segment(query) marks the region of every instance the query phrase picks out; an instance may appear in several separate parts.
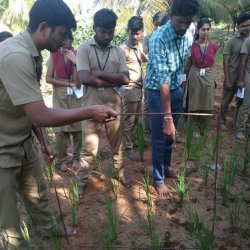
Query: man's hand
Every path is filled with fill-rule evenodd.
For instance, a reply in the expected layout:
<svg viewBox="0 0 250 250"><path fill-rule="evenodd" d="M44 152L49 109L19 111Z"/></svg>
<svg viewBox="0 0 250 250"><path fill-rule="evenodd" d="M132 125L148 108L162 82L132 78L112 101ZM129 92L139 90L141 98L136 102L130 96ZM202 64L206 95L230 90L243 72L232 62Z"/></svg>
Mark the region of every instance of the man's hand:
<svg viewBox="0 0 250 250"><path fill-rule="evenodd" d="M164 117L163 132L167 138L173 140L171 141L175 141L175 136L176 130L175 126L173 122L173 118L171 117Z"/></svg>
<svg viewBox="0 0 250 250"><path fill-rule="evenodd" d="M225 83L225 88L228 90L232 90L233 86L231 82L229 81L225 81L224 85Z"/></svg>
<svg viewBox="0 0 250 250"><path fill-rule="evenodd" d="M237 87L240 89L244 88L244 81L238 81L237 83Z"/></svg>
<svg viewBox="0 0 250 250"><path fill-rule="evenodd" d="M49 165L54 161L56 154L56 152L55 152L53 147L48 145L44 146L46 147L42 146L41 148L42 152L44 155L44 160L47 165Z"/></svg>
<svg viewBox="0 0 250 250"><path fill-rule="evenodd" d="M66 51L64 53L67 58L72 61L73 64L77 63L76 62L76 56L74 52L75 51L65 49L64 51Z"/></svg>
<svg viewBox="0 0 250 250"><path fill-rule="evenodd" d="M146 56L144 53L142 53L140 54L142 63L146 63L148 60L147 54Z"/></svg>
<svg viewBox="0 0 250 250"><path fill-rule="evenodd" d="M92 119L96 121L97 122L102 123L106 121L104 120L111 118L111 117L115 118L117 117L117 113L111 108L107 106L103 105L96 105L91 107L92 109Z"/></svg>

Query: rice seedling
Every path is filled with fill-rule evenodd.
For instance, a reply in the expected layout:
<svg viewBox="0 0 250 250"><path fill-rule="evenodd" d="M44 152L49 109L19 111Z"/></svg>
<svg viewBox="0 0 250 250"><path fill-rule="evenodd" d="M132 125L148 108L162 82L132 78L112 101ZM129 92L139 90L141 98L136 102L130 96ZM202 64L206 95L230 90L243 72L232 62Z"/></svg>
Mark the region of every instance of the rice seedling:
<svg viewBox="0 0 250 250"><path fill-rule="evenodd" d="M151 244L151 249L156 250L161 249L162 245L162 240L161 240L159 235L156 233L155 216L154 212L150 209L147 209L147 214L143 221L141 221L141 226L144 232L149 236Z"/></svg>
<svg viewBox="0 0 250 250"><path fill-rule="evenodd" d="M43 167L43 171L42 169L44 176L45 174L45 177L47 180L49 184L49 186L52 186L53 182L53 176L55 172L55 164L53 163L50 165L48 165L44 164Z"/></svg>
<svg viewBox="0 0 250 250"><path fill-rule="evenodd" d="M177 175L177 180L176 187L179 198L181 208L183 206L185 197L186 197L187 192L187 188L185 178L185 172L184 170L182 171L178 174Z"/></svg>
<svg viewBox="0 0 250 250"><path fill-rule="evenodd" d="M189 158L190 160L191 152L192 144L193 140L193 136L195 131L195 126L194 128L193 124L189 123L187 129L186 137L186 141L184 151L184 162L186 162Z"/></svg>
<svg viewBox="0 0 250 250"><path fill-rule="evenodd" d="M232 149L232 150L230 154L231 158L230 156L230 161L231 169L229 179L230 184L233 185L235 184L235 180L238 173L238 163L239 165L238 158L239 160L238 155L238 145L236 144Z"/></svg>
<svg viewBox="0 0 250 250"><path fill-rule="evenodd" d="M77 209L79 202L79 198L78 191L77 182L75 179L72 183L72 185L69 194L69 206L72 222L73 225L76 225L77 221Z"/></svg>
<svg viewBox="0 0 250 250"><path fill-rule="evenodd" d="M110 166L109 166L107 171L108 179L108 184L111 191L113 195L114 200L116 201L117 199L117 189L118 187L113 180L114 177L116 177L117 180L120 177L116 176L118 177L115 176L118 175L118 173L115 173L114 167Z"/></svg>
<svg viewBox="0 0 250 250"><path fill-rule="evenodd" d="M26 249L29 250L31 249L31 244L29 232L27 226L25 222L23 221L22 225L20 227L21 233L23 238L25 242Z"/></svg>
<svg viewBox="0 0 250 250"><path fill-rule="evenodd" d="M112 249L114 246L114 242L117 240L118 236L118 231L119 219L117 214L113 207L113 205L112 201L108 198L106 198L106 199L107 219L104 225L103 238L103 244L105 249Z"/></svg>
<svg viewBox="0 0 250 250"><path fill-rule="evenodd" d="M200 219L197 211L197 207L196 206L192 206L190 210L188 212L188 226L192 232L194 232L202 229L203 225L203 223Z"/></svg>
<svg viewBox="0 0 250 250"><path fill-rule="evenodd" d="M210 167L211 165L211 161L207 159L206 159L203 165L204 174L203 175L204 180L205 184L206 187L207 185L208 179Z"/></svg>
<svg viewBox="0 0 250 250"><path fill-rule="evenodd" d="M243 156L244 161L243 174L246 174L248 169L250 168L250 141L248 137L247 136L247 140L245 140L245 145L244 158Z"/></svg>
<svg viewBox="0 0 250 250"><path fill-rule="evenodd" d="M144 129L143 124L140 122L138 122L135 129L136 137L136 142L139 152L141 162L143 161L145 146Z"/></svg>
<svg viewBox="0 0 250 250"><path fill-rule="evenodd" d="M243 194L241 193L237 195L233 203L232 201L230 204L229 211L230 209L230 223L232 232L236 232L235 231L237 228L240 212L241 207L243 200Z"/></svg>
<svg viewBox="0 0 250 250"><path fill-rule="evenodd" d="M61 250L62 248L62 242L59 231L59 227L54 216L50 214L50 223L52 230L51 235L52 233L52 239L53 249L57 250Z"/></svg>
<svg viewBox="0 0 250 250"><path fill-rule="evenodd" d="M150 191L150 179L149 175L144 176L146 177L142 177L143 181L143 188L146 194L146 202L148 207L151 207L152 205L152 201Z"/></svg>
<svg viewBox="0 0 250 250"><path fill-rule="evenodd" d="M53 133L53 128L51 127L47 127L45 128L46 134L48 137L49 138L53 136L54 132Z"/></svg>
<svg viewBox="0 0 250 250"><path fill-rule="evenodd" d="M198 249L203 250L208 250L212 249L213 244L214 240L214 237L212 232L209 228L204 225L204 223L198 214L197 209L194 205L189 211L188 214L188 226L195 236L198 242Z"/></svg>
<svg viewBox="0 0 250 250"><path fill-rule="evenodd" d="M226 205L228 200L229 186L229 176L228 165L228 161L226 157L224 160L224 169L222 175L222 177L221 177L219 182L222 195L223 205Z"/></svg>
<svg viewBox="0 0 250 250"><path fill-rule="evenodd" d="M214 236L211 230L207 227L203 225L201 229L202 230L198 230L194 233L196 238L198 241L198 246L199 250L211 250L213 246L214 240Z"/></svg>

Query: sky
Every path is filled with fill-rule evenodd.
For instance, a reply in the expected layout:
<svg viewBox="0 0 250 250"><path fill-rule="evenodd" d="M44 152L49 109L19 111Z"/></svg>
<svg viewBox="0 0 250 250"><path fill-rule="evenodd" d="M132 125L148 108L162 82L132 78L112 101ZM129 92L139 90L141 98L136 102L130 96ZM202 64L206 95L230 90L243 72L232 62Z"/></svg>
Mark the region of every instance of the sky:
<svg viewBox="0 0 250 250"><path fill-rule="evenodd" d="M93 4L94 0L63 0L70 6L78 5L79 3L82 4L83 8L83 13L87 13L90 8L91 10L91 8Z"/></svg>

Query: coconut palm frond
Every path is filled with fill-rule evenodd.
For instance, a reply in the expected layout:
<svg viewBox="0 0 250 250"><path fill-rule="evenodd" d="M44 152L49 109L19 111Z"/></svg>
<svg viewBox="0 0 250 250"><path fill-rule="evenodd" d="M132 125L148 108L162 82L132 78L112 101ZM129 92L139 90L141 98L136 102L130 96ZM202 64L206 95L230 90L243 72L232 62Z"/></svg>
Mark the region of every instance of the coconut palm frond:
<svg viewBox="0 0 250 250"><path fill-rule="evenodd" d="M230 14L223 4L218 0L217 1L205 0L199 0L200 6L198 17L207 17L212 19L218 22L221 21L225 21L223 22L227 23L232 21Z"/></svg>
<svg viewBox="0 0 250 250"><path fill-rule="evenodd" d="M3 15L1 20L13 30L18 31L22 30L27 25L28 17L28 9L25 0L10 0L9 3L9 8L4 11Z"/></svg>

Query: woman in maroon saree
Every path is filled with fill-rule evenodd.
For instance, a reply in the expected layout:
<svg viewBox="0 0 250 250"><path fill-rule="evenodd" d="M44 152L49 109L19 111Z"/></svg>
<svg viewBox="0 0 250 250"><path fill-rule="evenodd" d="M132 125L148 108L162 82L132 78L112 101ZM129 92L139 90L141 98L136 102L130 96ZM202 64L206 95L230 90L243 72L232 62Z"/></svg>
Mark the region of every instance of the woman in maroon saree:
<svg viewBox="0 0 250 250"><path fill-rule="evenodd" d="M208 19L204 18L198 21L197 26L197 36L195 41L193 42L190 53L186 66L186 70L188 74L188 98L187 102L188 106L188 111L192 113L211 113L213 109L215 94L215 83L214 74L212 68L215 58L216 53L219 47L218 45L210 41L209 40L209 34L211 30L211 23ZM199 132L201 132L207 127L208 119L203 116L193 116L191 119L198 128Z"/></svg>

